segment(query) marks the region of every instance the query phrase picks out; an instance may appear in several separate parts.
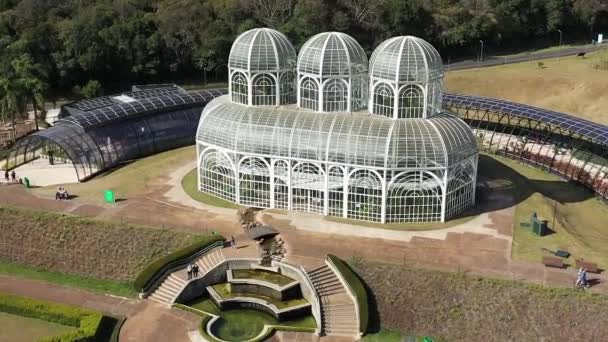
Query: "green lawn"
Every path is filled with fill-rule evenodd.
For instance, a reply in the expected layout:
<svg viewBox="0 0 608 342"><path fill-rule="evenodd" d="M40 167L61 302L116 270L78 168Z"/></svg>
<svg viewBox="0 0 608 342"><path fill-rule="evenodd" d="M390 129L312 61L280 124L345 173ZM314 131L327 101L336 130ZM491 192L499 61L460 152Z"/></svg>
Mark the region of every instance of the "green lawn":
<svg viewBox="0 0 608 342"><path fill-rule="evenodd" d="M0 312L0 341L13 342L30 342L37 341L44 337L56 336L76 329L73 327L67 326L42 320L14 315L2 312Z"/></svg>
<svg viewBox="0 0 608 342"><path fill-rule="evenodd" d="M286 285L294 282L294 279L285 276L278 273L263 270L245 269L236 269L232 271L234 279L252 279L264 281L281 286L285 286Z"/></svg>
<svg viewBox="0 0 608 342"><path fill-rule="evenodd" d="M312 329L316 328L314 317L308 316L287 321L279 322L271 315L261 311L255 310L247 310L243 309L220 311L215 305L212 300L207 297L202 297L186 304L189 306L209 313L211 313L222 317L213 327L213 331L214 335L227 341L242 341L250 339L258 335L263 329L264 325L272 325L297 329L307 328Z"/></svg>
<svg viewBox="0 0 608 342"><path fill-rule="evenodd" d="M114 191L118 199L127 199L132 196L150 191L152 183L162 176L167 176L167 165L182 165L192 160L196 160L196 151L194 146L189 146L160 153L155 155L140 159L128 164L109 171L83 183L65 185L69 192L83 199L99 203L103 203L103 194L104 190L110 189ZM53 196L58 185L33 190L44 196Z"/></svg>
<svg viewBox="0 0 608 342"><path fill-rule="evenodd" d="M517 185L514 195L520 198L516 209L514 223L514 233L512 255L514 259L525 260L540 262L542 255L549 255L542 248L552 250L561 249L569 251L572 255L567 263L573 264L575 259L581 258L599 263L600 268L608 268L608 225L606 224L608 216L608 206L596 199L592 193L581 186L561 181L559 177L509 159L500 157L493 157L498 161L514 170L521 177L513 180ZM541 219L548 220L548 224L554 233L541 237L535 235L528 229L519 226L523 222L528 222L533 212L537 212Z"/></svg>
<svg viewBox="0 0 608 342"><path fill-rule="evenodd" d="M294 299L282 301L269 297L257 294L249 293L239 293L231 292L230 285L231 284L225 283L221 284L217 284L212 286L215 291L223 298L225 299L237 297L247 297L260 299L275 305L279 309L287 308L307 303L306 299L302 298L298 299Z"/></svg>
<svg viewBox="0 0 608 342"><path fill-rule="evenodd" d="M186 175L182 180L182 186L185 192L193 199L199 202L218 207L238 209L240 206L231 202L225 200L202 192L198 190L197 179L198 175L197 173L197 169L195 168Z"/></svg>
<svg viewBox="0 0 608 342"><path fill-rule="evenodd" d="M0 261L0 274L3 274L12 276L39 280L68 286L75 287L94 292L103 293L108 293L119 296L134 298L138 295L134 289L131 283L123 283L84 277L76 275L47 271L24 265L2 261Z"/></svg>

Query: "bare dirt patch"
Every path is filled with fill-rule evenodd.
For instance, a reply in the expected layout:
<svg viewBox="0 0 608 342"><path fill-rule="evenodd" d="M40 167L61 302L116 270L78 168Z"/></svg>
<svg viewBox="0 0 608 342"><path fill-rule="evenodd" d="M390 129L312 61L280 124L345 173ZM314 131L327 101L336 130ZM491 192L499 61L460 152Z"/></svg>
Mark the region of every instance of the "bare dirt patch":
<svg viewBox="0 0 608 342"><path fill-rule="evenodd" d="M608 317L605 313L608 297L567 289L558 289L504 280L487 279L465 274L416 269L408 267L359 261L354 264L355 269L368 286L372 303L370 307L372 324L370 328L374 332L379 326L417 334L440 337L450 341L598 341L608 336Z"/></svg>
<svg viewBox="0 0 608 342"><path fill-rule="evenodd" d="M0 208L0 260L22 264L52 271L123 282L132 281L138 272L153 260L192 243L197 239L196 235L138 226L81 218L69 215L10 208Z"/></svg>

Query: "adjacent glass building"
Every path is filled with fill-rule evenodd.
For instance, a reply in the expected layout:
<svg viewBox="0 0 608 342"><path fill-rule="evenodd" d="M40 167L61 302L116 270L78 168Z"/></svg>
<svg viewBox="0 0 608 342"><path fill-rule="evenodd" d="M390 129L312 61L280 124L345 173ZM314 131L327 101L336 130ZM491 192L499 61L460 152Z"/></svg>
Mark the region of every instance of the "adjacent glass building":
<svg viewBox="0 0 608 342"><path fill-rule="evenodd" d="M292 210L376 222L422 222L443 221L458 214L474 204L478 152L475 137L466 123L441 107L443 67L439 53L424 40L409 36L395 37L381 44L372 55L370 63L360 45L345 33L331 32L318 34L304 44L297 58L293 47L282 33L265 28L246 31L236 39L229 57L229 94L213 100L203 109L196 136L200 191L246 206Z"/></svg>

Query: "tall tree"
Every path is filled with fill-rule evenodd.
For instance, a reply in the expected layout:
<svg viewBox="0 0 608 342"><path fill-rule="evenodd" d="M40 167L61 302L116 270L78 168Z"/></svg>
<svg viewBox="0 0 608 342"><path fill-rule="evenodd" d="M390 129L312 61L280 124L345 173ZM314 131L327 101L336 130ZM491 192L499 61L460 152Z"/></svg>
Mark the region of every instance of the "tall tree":
<svg viewBox="0 0 608 342"><path fill-rule="evenodd" d="M34 111L34 118L36 131L39 131L38 120L38 109L44 110L45 95L48 87L45 81L44 82L45 76L44 71L40 65L34 62L30 55L24 54L11 63L16 76L15 81L20 92L26 103L31 103Z"/></svg>

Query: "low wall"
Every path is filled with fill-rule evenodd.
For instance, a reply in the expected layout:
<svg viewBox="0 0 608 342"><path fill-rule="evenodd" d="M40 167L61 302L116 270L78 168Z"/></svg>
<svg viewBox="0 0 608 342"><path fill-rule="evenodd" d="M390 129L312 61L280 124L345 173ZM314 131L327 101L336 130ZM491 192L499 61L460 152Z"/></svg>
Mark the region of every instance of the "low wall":
<svg viewBox="0 0 608 342"><path fill-rule="evenodd" d="M273 316L280 321L303 317L306 316L311 315L311 305L307 303L287 308L280 309L271 303L258 298L246 297L222 298L212 287L208 287L207 289L211 299L221 310L240 309L253 309L265 312Z"/></svg>
<svg viewBox="0 0 608 342"><path fill-rule="evenodd" d="M272 298L279 300L284 301L297 298L301 296L301 292L299 286L293 286L284 290L280 291L261 284L246 283L244 282L249 280L243 280L235 281L233 280L228 282L230 282L233 292L240 293L248 293L257 294Z"/></svg>
<svg viewBox="0 0 608 342"><path fill-rule="evenodd" d="M227 281L226 271L230 269L249 269L252 263L257 263L260 259L229 259L231 260L226 260L207 272L201 277L195 280L191 280L188 284L176 299L176 303L185 303L195 299L206 293L206 287L215 284L228 282Z"/></svg>

